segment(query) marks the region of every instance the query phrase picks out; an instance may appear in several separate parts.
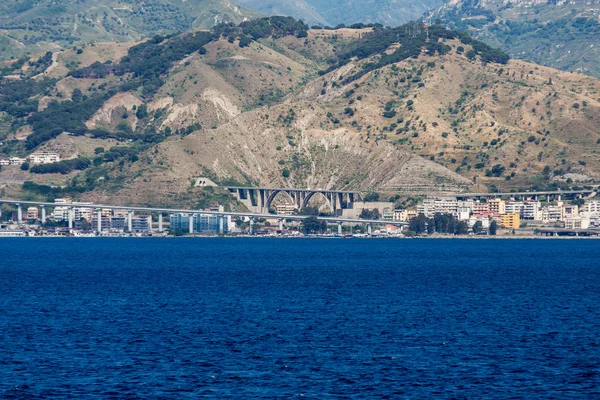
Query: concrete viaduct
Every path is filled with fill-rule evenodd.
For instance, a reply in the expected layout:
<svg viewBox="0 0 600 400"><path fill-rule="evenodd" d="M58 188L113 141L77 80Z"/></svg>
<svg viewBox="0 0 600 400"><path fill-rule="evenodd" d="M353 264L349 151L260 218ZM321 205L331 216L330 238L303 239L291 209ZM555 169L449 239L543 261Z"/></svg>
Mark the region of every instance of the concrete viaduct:
<svg viewBox="0 0 600 400"><path fill-rule="evenodd" d="M233 187L225 187L229 192L233 194L250 209L260 213L268 213L274 199L279 193L283 193L287 195L291 202L301 209L306 207L313 196L317 194L323 195L335 215L340 210L346 208L355 201L360 201L361 197L360 192L356 191L327 190L323 189L303 189L281 188L253 187Z"/></svg>
<svg viewBox="0 0 600 400"><path fill-rule="evenodd" d="M199 210L141 207L105 205L99 204L82 205L78 204L72 205L68 203L57 203L33 201L24 201L8 199L0 199L0 217L2 212L2 204L10 204L17 207L17 217L19 225L23 223L23 217L22 206L33 206L41 208L41 221L42 225L46 223L47 216L46 212L46 208L65 207L69 209L68 216L68 226L72 230L74 214L73 207L94 209L100 217L102 210L126 210L128 215L127 220L128 231L132 232L132 222L133 212L138 212L145 213L149 215L158 214L158 232L163 232L163 217L165 213L170 214L182 213L189 214L198 214L222 216L242 217L246 217L250 219L250 231L252 234L252 227L256 219L278 219L279 223L279 228L282 229L284 220L290 220L301 221L311 216L293 215L289 215L283 216L265 213ZM366 224L370 235L372 226L391 225L403 227L409 224L407 222L399 221L356 219L316 216L317 219L322 220L328 223L338 225L338 233L342 234L342 226L344 223L357 224ZM96 230L101 233L101 218L96 218L99 222ZM193 233L193 229L192 218L190 218L190 233ZM220 233L223 233L223 225L220 224Z"/></svg>
<svg viewBox="0 0 600 400"><path fill-rule="evenodd" d="M507 197L518 199L519 198L532 198L536 199L539 197L555 198L560 201L562 197L579 197L595 195L598 190L597 186L596 188L579 190L566 190L544 191L516 192L478 193L458 193L446 195L445 196L455 197L459 200L470 199L483 199Z"/></svg>

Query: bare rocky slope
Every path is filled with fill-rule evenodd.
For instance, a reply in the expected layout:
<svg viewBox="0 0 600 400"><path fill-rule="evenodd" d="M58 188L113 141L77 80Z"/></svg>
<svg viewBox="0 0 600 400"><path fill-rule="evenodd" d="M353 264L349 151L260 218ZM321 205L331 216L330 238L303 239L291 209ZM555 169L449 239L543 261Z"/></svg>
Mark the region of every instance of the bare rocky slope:
<svg viewBox="0 0 600 400"><path fill-rule="evenodd" d="M4 119L10 121L0 151L6 155L25 155L38 149L56 151L64 158L84 157L92 160L89 168L42 174L23 171L16 167L4 167L0 173L3 195L50 196L72 194L85 199L123 204L204 205L209 201L231 202L222 190L193 187L197 177L207 177L221 185L252 185L349 189L394 194L486 190L486 186L511 189L590 183L600 178L600 81L516 60L503 64L486 61L491 56L451 34L440 40L443 54L423 48L410 58L392 59L397 52L408 50L412 42L391 45L363 56L351 56L362 50L367 31L354 36L343 31L332 37L311 30L308 34L267 36L245 44L237 37L209 39L200 51L192 51L172 62L151 93L147 88L154 79L135 87L140 72L120 74L119 69L146 45L154 52L166 46L177 47L179 42L144 43L127 48L106 44L91 52L62 52L41 75L28 78L28 65L24 66L20 82L44 86L27 101L38 100L38 111L17 119L15 110L4 111ZM85 115L83 126L76 124L39 144L40 132L46 132L35 117L63 111ZM91 63L95 56L112 69L103 76L104 68ZM4 97L15 81L5 79L0 92ZM76 105L94 104L93 112L83 113ZM437 34L431 30L420 33L424 40ZM27 180L41 186L20 187Z"/></svg>

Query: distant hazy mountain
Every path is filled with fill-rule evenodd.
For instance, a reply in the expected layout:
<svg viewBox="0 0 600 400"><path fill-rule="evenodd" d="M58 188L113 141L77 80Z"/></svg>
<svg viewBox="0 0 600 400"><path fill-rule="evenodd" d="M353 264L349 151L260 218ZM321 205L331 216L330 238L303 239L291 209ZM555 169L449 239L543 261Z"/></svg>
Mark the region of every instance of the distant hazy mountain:
<svg viewBox="0 0 600 400"><path fill-rule="evenodd" d="M430 19L440 18L450 27L469 31L473 36L506 50L515 58L520 58L567 71L575 71L600 77L600 0L511 0L451 0L431 13Z"/></svg>
<svg viewBox="0 0 600 400"><path fill-rule="evenodd" d="M419 0L415 1L409 0L238 0L239 3L262 13L272 15L288 15L303 19L308 23L326 25L349 24L361 22L374 22L392 26L396 26L411 20L419 19L425 13L441 4L442 0Z"/></svg>
<svg viewBox="0 0 600 400"><path fill-rule="evenodd" d="M328 25L329 23L315 8L306 1L302 0L237 0L238 3L266 15L281 15L292 16L298 19L301 19L310 24L315 24Z"/></svg>
<svg viewBox="0 0 600 400"><path fill-rule="evenodd" d="M226 0L40 0L0 1L0 59L23 55L28 52L38 53L66 46L92 42L114 42L133 41L158 34L182 32L194 28L208 28L220 22L240 22L260 15L256 12L232 3Z"/></svg>

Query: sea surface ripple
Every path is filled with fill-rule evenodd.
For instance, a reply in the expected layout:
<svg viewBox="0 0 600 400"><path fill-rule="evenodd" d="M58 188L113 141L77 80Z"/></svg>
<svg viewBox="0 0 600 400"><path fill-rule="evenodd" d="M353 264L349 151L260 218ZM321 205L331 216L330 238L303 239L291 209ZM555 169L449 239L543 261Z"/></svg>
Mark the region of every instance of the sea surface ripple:
<svg viewBox="0 0 600 400"><path fill-rule="evenodd" d="M0 398L234 398L516 398L600 398L600 240L434 240L296 239L14 239L0 239Z"/></svg>

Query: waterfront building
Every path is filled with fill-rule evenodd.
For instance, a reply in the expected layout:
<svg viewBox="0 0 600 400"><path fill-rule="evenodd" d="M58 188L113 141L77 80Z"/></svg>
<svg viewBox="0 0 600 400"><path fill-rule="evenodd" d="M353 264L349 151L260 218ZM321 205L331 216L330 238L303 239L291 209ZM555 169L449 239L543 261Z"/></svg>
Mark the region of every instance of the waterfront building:
<svg viewBox="0 0 600 400"><path fill-rule="evenodd" d="M520 228L520 213L513 212L511 213L507 213L500 216L500 225L505 228L510 229L516 229Z"/></svg>
<svg viewBox="0 0 600 400"><path fill-rule="evenodd" d="M387 207L383 209L382 219L387 220L393 220L394 216L394 210L392 209L393 208Z"/></svg>
<svg viewBox="0 0 600 400"><path fill-rule="evenodd" d="M229 232L232 226L231 216L224 216L209 214L194 214L190 215L189 213L170 214L170 222L171 230L181 230L189 233L190 222L190 218L192 218L193 231L201 233L219 233L221 229L221 223L223 227L223 232Z"/></svg>
<svg viewBox="0 0 600 400"><path fill-rule="evenodd" d="M58 222L63 221L68 219L68 212L69 208L67 205L72 203L72 199L68 198L59 198L55 199L54 203L57 204L54 208L52 215L53 220Z"/></svg>
<svg viewBox="0 0 600 400"><path fill-rule="evenodd" d="M393 212L393 220L396 221L408 221L408 211L403 209L395 209Z"/></svg>
<svg viewBox="0 0 600 400"><path fill-rule="evenodd" d="M508 214L516 214L514 213L521 215L524 207L524 203L521 201L509 200L505 202L505 213Z"/></svg>
<svg viewBox="0 0 600 400"><path fill-rule="evenodd" d="M499 215L505 214L506 212L506 203L504 200L500 199L491 199L487 202L489 209L489 211L495 213Z"/></svg>
<svg viewBox="0 0 600 400"><path fill-rule="evenodd" d="M587 202L581 206L580 213L583 214L583 213L590 214L600 214L600 201L594 200L595 201L591 201Z"/></svg>
<svg viewBox="0 0 600 400"><path fill-rule="evenodd" d="M37 207L29 207L27 208L27 212L25 218L25 219L30 221L33 220L33 221L38 220L39 216L39 211Z"/></svg>
<svg viewBox="0 0 600 400"><path fill-rule="evenodd" d="M556 206L546 206L542 207L541 212L541 218L543 222L555 222L563 220L563 208L561 204Z"/></svg>
<svg viewBox="0 0 600 400"><path fill-rule="evenodd" d="M126 229L127 223L126 217L118 216L114 216L109 219L109 230L111 231L115 231L122 232Z"/></svg>
<svg viewBox="0 0 600 400"><path fill-rule="evenodd" d="M488 213L490 211L488 203L483 203L479 201L477 201L473 203L472 207L472 211L473 215L482 215Z"/></svg>
<svg viewBox="0 0 600 400"><path fill-rule="evenodd" d="M567 216L564 221L566 230L567 229L588 229L590 225L590 219L588 218L583 217L579 216Z"/></svg>
<svg viewBox="0 0 600 400"><path fill-rule="evenodd" d="M151 223L148 216L144 215L140 215L132 218L132 232L137 233L146 233L150 231L151 231Z"/></svg>
<svg viewBox="0 0 600 400"><path fill-rule="evenodd" d="M532 220L542 220L541 205L539 201L528 200L523 203L523 207L521 213L523 219Z"/></svg>
<svg viewBox="0 0 600 400"><path fill-rule="evenodd" d="M426 217L431 218L437 213L442 214L450 214L456 216L458 211L458 201L454 198L439 197L435 198L429 198L424 200L421 204L417 205L417 214L424 214Z"/></svg>
<svg viewBox="0 0 600 400"><path fill-rule="evenodd" d="M563 207L563 219L571 218L579 216L579 208L577 205L569 204L565 204Z"/></svg>

